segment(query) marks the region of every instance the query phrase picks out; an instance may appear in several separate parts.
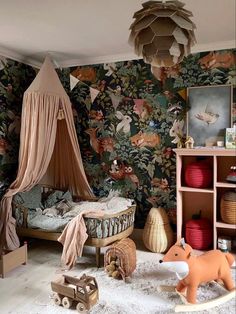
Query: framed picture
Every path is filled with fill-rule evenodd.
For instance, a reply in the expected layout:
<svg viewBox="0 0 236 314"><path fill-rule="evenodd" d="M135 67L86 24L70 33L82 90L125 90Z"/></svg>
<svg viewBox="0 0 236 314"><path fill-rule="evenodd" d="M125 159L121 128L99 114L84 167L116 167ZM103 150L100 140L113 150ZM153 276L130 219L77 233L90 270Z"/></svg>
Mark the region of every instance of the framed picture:
<svg viewBox="0 0 236 314"><path fill-rule="evenodd" d="M232 85L212 85L214 86L191 87L187 89L188 97L188 103L190 108L187 114L187 135L193 137L195 146L216 146L217 141L224 141L225 135L225 129L232 126L231 116L232 106Z"/></svg>
<svg viewBox="0 0 236 314"><path fill-rule="evenodd" d="M228 148L232 149L236 149L236 126L233 128L226 128L225 135L225 147Z"/></svg>

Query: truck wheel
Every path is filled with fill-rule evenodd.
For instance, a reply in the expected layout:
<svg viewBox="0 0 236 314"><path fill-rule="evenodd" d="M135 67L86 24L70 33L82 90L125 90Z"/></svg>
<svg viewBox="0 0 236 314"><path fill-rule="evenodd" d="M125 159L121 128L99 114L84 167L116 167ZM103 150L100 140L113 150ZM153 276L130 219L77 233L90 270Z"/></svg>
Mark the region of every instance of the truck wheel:
<svg viewBox="0 0 236 314"><path fill-rule="evenodd" d="M76 306L76 310L80 313L86 313L87 311L86 306L81 302L79 302Z"/></svg>
<svg viewBox="0 0 236 314"><path fill-rule="evenodd" d="M70 308L72 304L72 300L70 298L66 297L65 296L62 300L62 303L63 307L69 309Z"/></svg>
<svg viewBox="0 0 236 314"><path fill-rule="evenodd" d="M55 304L57 305L61 305L62 299L62 298L58 293L54 293L53 298Z"/></svg>

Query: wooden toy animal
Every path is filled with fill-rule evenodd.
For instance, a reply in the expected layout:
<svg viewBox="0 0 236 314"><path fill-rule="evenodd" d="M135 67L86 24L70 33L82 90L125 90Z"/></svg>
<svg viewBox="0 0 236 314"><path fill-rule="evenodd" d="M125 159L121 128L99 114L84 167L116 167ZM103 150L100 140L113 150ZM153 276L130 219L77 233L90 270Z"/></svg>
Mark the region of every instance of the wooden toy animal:
<svg viewBox="0 0 236 314"><path fill-rule="evenodd" d="M187 136L185 143L185 148L191 148L192 149L194 144L194 140L191 136Z"/></svg>
<svg viewBox="0 0 236 314"><path fill-rule="evenodd" d="M175 272L177 276L180 280L176 288L177 292L183 293L186 292L186 298L188 303L196 303L196 299L197 289L200 284L216 280L222 280L225 288L229 291L233 291L235 289L233 281L231 277L230 267L234 261L233 255L229 253L224 253L219 250L212 250L198 256L193 256L193 251L190 245L186 244L183 239L182 239L174 244L160 261L162 268Z"/></svg>

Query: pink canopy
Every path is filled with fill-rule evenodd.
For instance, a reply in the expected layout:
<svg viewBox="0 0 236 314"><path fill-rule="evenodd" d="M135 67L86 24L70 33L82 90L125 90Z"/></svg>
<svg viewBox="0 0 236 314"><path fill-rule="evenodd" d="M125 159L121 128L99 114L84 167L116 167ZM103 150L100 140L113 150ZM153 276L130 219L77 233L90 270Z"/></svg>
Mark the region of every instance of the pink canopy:
<svg viewBox="0 0 236 314"><path fill-rule="evenodd" d="M73 195L89 199L94 196L87 180L82 161L74 123L71 105L69 98L64 89L52 64L48 56L45 60L35 79L25 93L23 99L21 123L20 145L19 158L19 166L16 179L11 185L1 200L0 209L0 252L4 249L15 250L19 245L19 240L16 233L15 220L12 216L12 197L18 192L28 191L35 185L39 183L60 189L69 189Z"/></svg>

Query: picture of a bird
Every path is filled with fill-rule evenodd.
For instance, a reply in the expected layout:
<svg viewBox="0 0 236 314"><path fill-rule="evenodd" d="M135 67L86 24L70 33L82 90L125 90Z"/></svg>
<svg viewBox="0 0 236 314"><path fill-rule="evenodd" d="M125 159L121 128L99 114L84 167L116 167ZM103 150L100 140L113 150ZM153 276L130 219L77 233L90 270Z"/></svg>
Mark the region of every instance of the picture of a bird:
<svg viewBox="0 0 236 314"><path fill-rule="evenodd" d="M217 121L220 116L219 114L215 113L214 113L208 109L208 105L207 104L205 111L206 112L201 112L195 115L196 118L206 123L207 123L208 127L210 124L214 124Z"/></svg>

